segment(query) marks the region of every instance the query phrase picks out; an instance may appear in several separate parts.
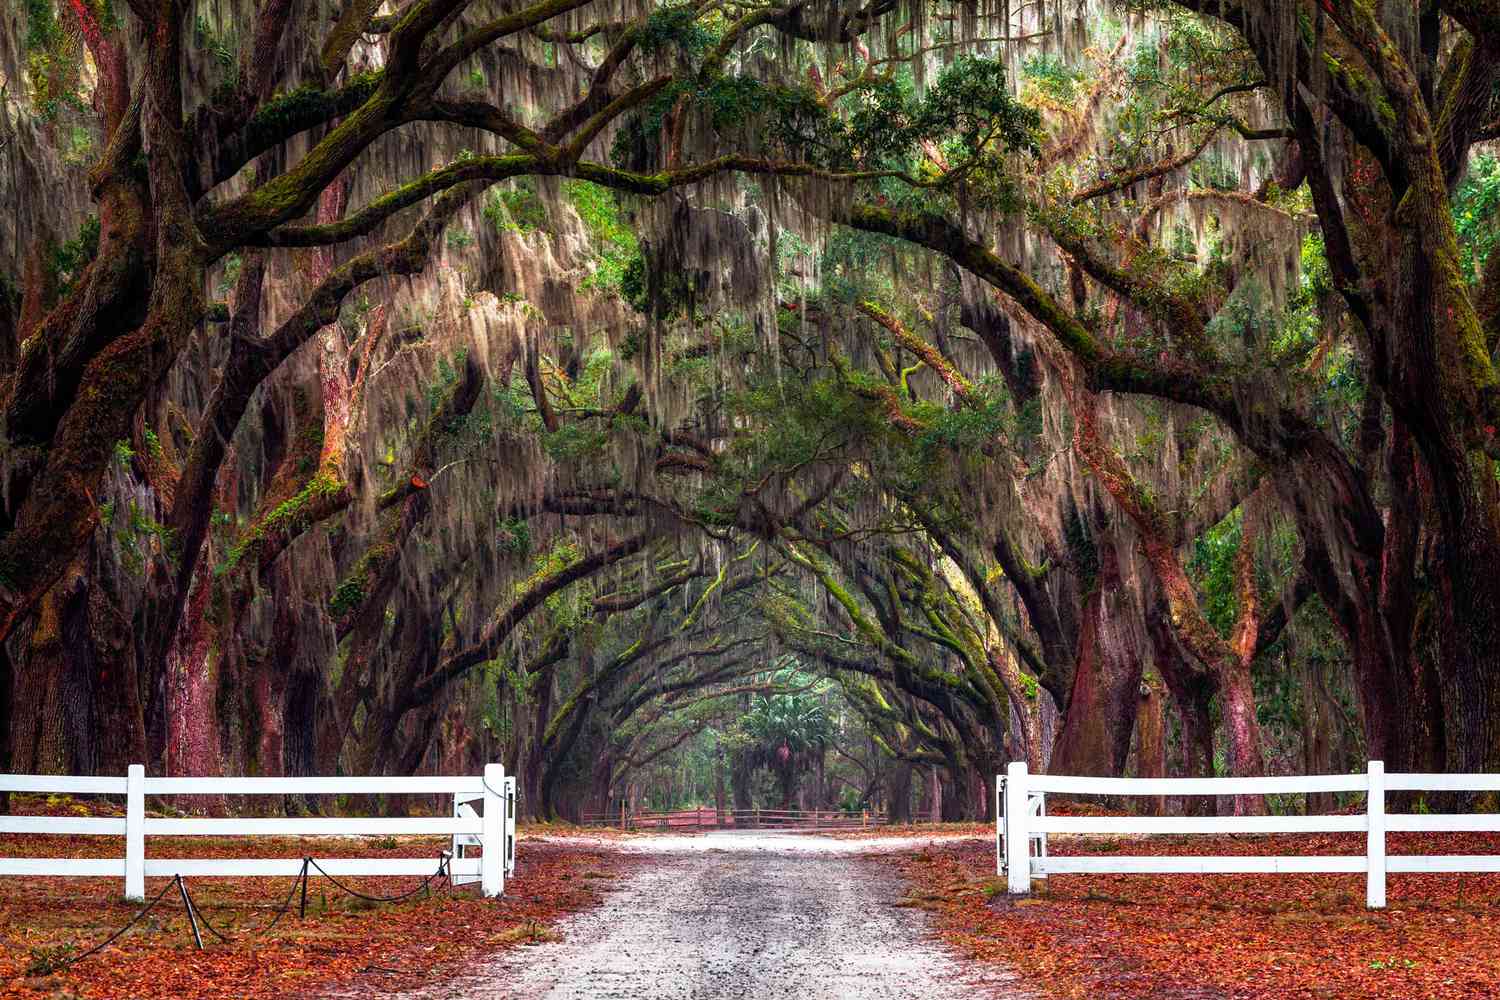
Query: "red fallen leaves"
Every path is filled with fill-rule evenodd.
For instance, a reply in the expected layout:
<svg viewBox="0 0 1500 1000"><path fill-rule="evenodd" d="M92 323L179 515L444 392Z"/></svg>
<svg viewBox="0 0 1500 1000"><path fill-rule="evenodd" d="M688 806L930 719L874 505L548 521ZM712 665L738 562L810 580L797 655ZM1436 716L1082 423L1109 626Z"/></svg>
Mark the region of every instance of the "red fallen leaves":
<svg viewBox="0 0 1500 1000"><path fill-rule="evenodd" d="M144 922L111 947L57 974L27 977L26 969L40 951L69 943L84 951L129 920L137 908L120 900L121 885L114 879L6 879L0 894L0 998L75 996L93 998L261 998L296 996L337 986L377 991L411 988L486 952L534 939L564 915L591 906L637 858L586 846L558 845L522 839L517 874L499 901L480 898L476 886L434 888L432 895L394 904L367 904L351 898L315 874L309 884L307 917L299 920L295 906L264 936L255 935L288 895L290 879L187 879L196 906L234 941L217 944L205 930L205 951L195 950L183 907L174 890ZM435 856L444 843L433 838L402 838L394 848L383 849L377 841L302 842L269 838L211 839L172 842L171 854L184 857ZM117 851L118 839L95 837L0 837L0 855L104 855ZM368 894L390 895L413 888L419 878L341 879ZM161 880L147 882L148 899L160 889Z"/></svg>
<svg viewBox="0 0 1500 1000"><path fill-rule="evenodd" d="M993 841L935 842L912 855L895 860L950 945L976 960L1004 962L1023 975L1022 983L1046 997L1134 1000L1248 1000L1252 998L1302 998L1450 1000L1500 996L1500 875L1390 875L1388 911L1371 913L1364 908L1364 876L1334 875L1126 875L1054 876L1043 895L1017 902L997 894ZM1112 844L1124 854L1362 854L1363 835L1161 838ZM1500 838L1492 834L1391 835L1390 854L1500 854ZM1106 854L1111 844L1053 841L1052 854Z"/></svg>

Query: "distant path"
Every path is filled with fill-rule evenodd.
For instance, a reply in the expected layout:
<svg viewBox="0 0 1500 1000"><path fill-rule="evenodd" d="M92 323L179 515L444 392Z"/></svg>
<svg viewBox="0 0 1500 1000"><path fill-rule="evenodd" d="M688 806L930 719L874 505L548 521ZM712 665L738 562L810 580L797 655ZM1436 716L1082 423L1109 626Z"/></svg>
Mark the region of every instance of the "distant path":
<svg viewBox="0 0 1500 1000"><path fill-rule="evenodd" d="M707 1000L712 997L757 1000L1024 1000L1012 976L991 967L958 961L933 939L921 910L895 907L903 892L888 868L862 854L875 844L799 835L711 834L700 838L666 837L626 842L621 848L652 853L655 863L631 875L598 907L563 924L561 942L510 949L461 979L405 996L412 1000L610 1000ZM524 878L524 853L516 877Z"/></svg>

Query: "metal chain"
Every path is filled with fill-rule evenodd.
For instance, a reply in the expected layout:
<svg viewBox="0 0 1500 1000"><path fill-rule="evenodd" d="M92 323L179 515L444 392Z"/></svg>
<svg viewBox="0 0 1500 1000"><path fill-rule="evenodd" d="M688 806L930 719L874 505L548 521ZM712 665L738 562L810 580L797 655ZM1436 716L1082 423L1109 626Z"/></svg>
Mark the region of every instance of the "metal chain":
<svg viewBox="0 0 1500 1000"><path fill-rule="evenodd" d="M357 891L330 874L313 857L304 857L302 871L293 881L286 897L269 922L248 935L253 937L268 933L288 911L299 886L305 886L310 868L315 869L325 878L347 894L370 902L389 903L405 900L428 888L434 881L442 879L452 885L452 876L448 856L445 851L439 860L437 870L408 892L390 896L374 896ZM58 964L57 968L65 968L96 954L120 938L151 912L175 886L181 894L190 923L195 924L195 937L201 950L202 944L196 930L196 922L201 922L221 943L230 944L233 940L211 922L191 897L181 875L177 874L140 910L124 925L104 940L80 954L69 958Z"/></svg>
<svg viewBox="0 0 1500 1000"><path fill-rule="evenodd" d="M178 876L180 887L189 912L190 920L196 919L223 943L227 944L231 943L231 939L213 925L188 893L185 882ZM203 947L200 940L199 949Z"/></svg>
<svg viewBox="0 0 1500 1000"><path fill-rule="evenodd" d="M448 858L440 858L437 871L423 879L421 883L407 892L392 896L375 896L364 894L344 884L321 867L314 858L304 859L329 881L348 894L367 901L382 903L398 902L406 899L427 888L434 879L447 877L451 883L451 876L448 870Z"/></svg>
<svg viewBox="0 0 1500 1000"><path fill-rule="evenodd" d="M275 927L281 918L288 910L299 886L305 883L307 877L310 860L304 856L302 869L299 875L293 880L283 904L266 925L252 932L252 936L258 936L268 932Z"/></svg>
<svg viewBox="0 0 1500 1000"><path fill-rule="evenodd" d="M79 955L70 958L60 964L60 968L68 967L98 952L118 939L133 927L143 918L155 908L162 899L180 880L180 876L174 876L151 901L140 910L124 925L103 941Z"/></svg>

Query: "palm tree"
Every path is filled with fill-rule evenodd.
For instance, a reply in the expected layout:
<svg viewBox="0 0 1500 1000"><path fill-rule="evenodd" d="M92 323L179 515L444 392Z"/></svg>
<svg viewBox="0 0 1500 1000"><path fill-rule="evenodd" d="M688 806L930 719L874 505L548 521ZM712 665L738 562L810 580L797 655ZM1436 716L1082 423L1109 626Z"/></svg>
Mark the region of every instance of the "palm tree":
<svg viewBox="0 0 1500 1000"><path fill-rule="evenodd" d="M767 767L775 774L782 793L782 809L790 809L799 778L810 770L818 770L833 736L833 724L820 699L810 694L778 694L753 697L749 711L736 726L744 741L744 752L749 768Z"/></svg>

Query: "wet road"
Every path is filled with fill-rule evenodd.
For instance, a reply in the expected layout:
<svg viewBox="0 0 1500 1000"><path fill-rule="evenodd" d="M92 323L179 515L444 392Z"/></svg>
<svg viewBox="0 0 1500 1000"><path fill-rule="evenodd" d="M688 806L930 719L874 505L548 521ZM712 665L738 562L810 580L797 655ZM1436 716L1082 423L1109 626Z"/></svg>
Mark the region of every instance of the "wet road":
<svg viewBox="0 0 1500 1000"><path fill-rule="evenodd" d="M563 924L563 941L509 950L460 979L407 996L412 1000L520 1000L608 1000L612 998L695 1000L722 998L842 1000L949 1000L989 998L1021 1000L1027 996L1004 971L958 962L934 939L921 910L895 907L903 892L887 865L855 852L859 846L816 837L728 834L635 843L653 855L653 864L629 877L602 905Z"/></svg>

